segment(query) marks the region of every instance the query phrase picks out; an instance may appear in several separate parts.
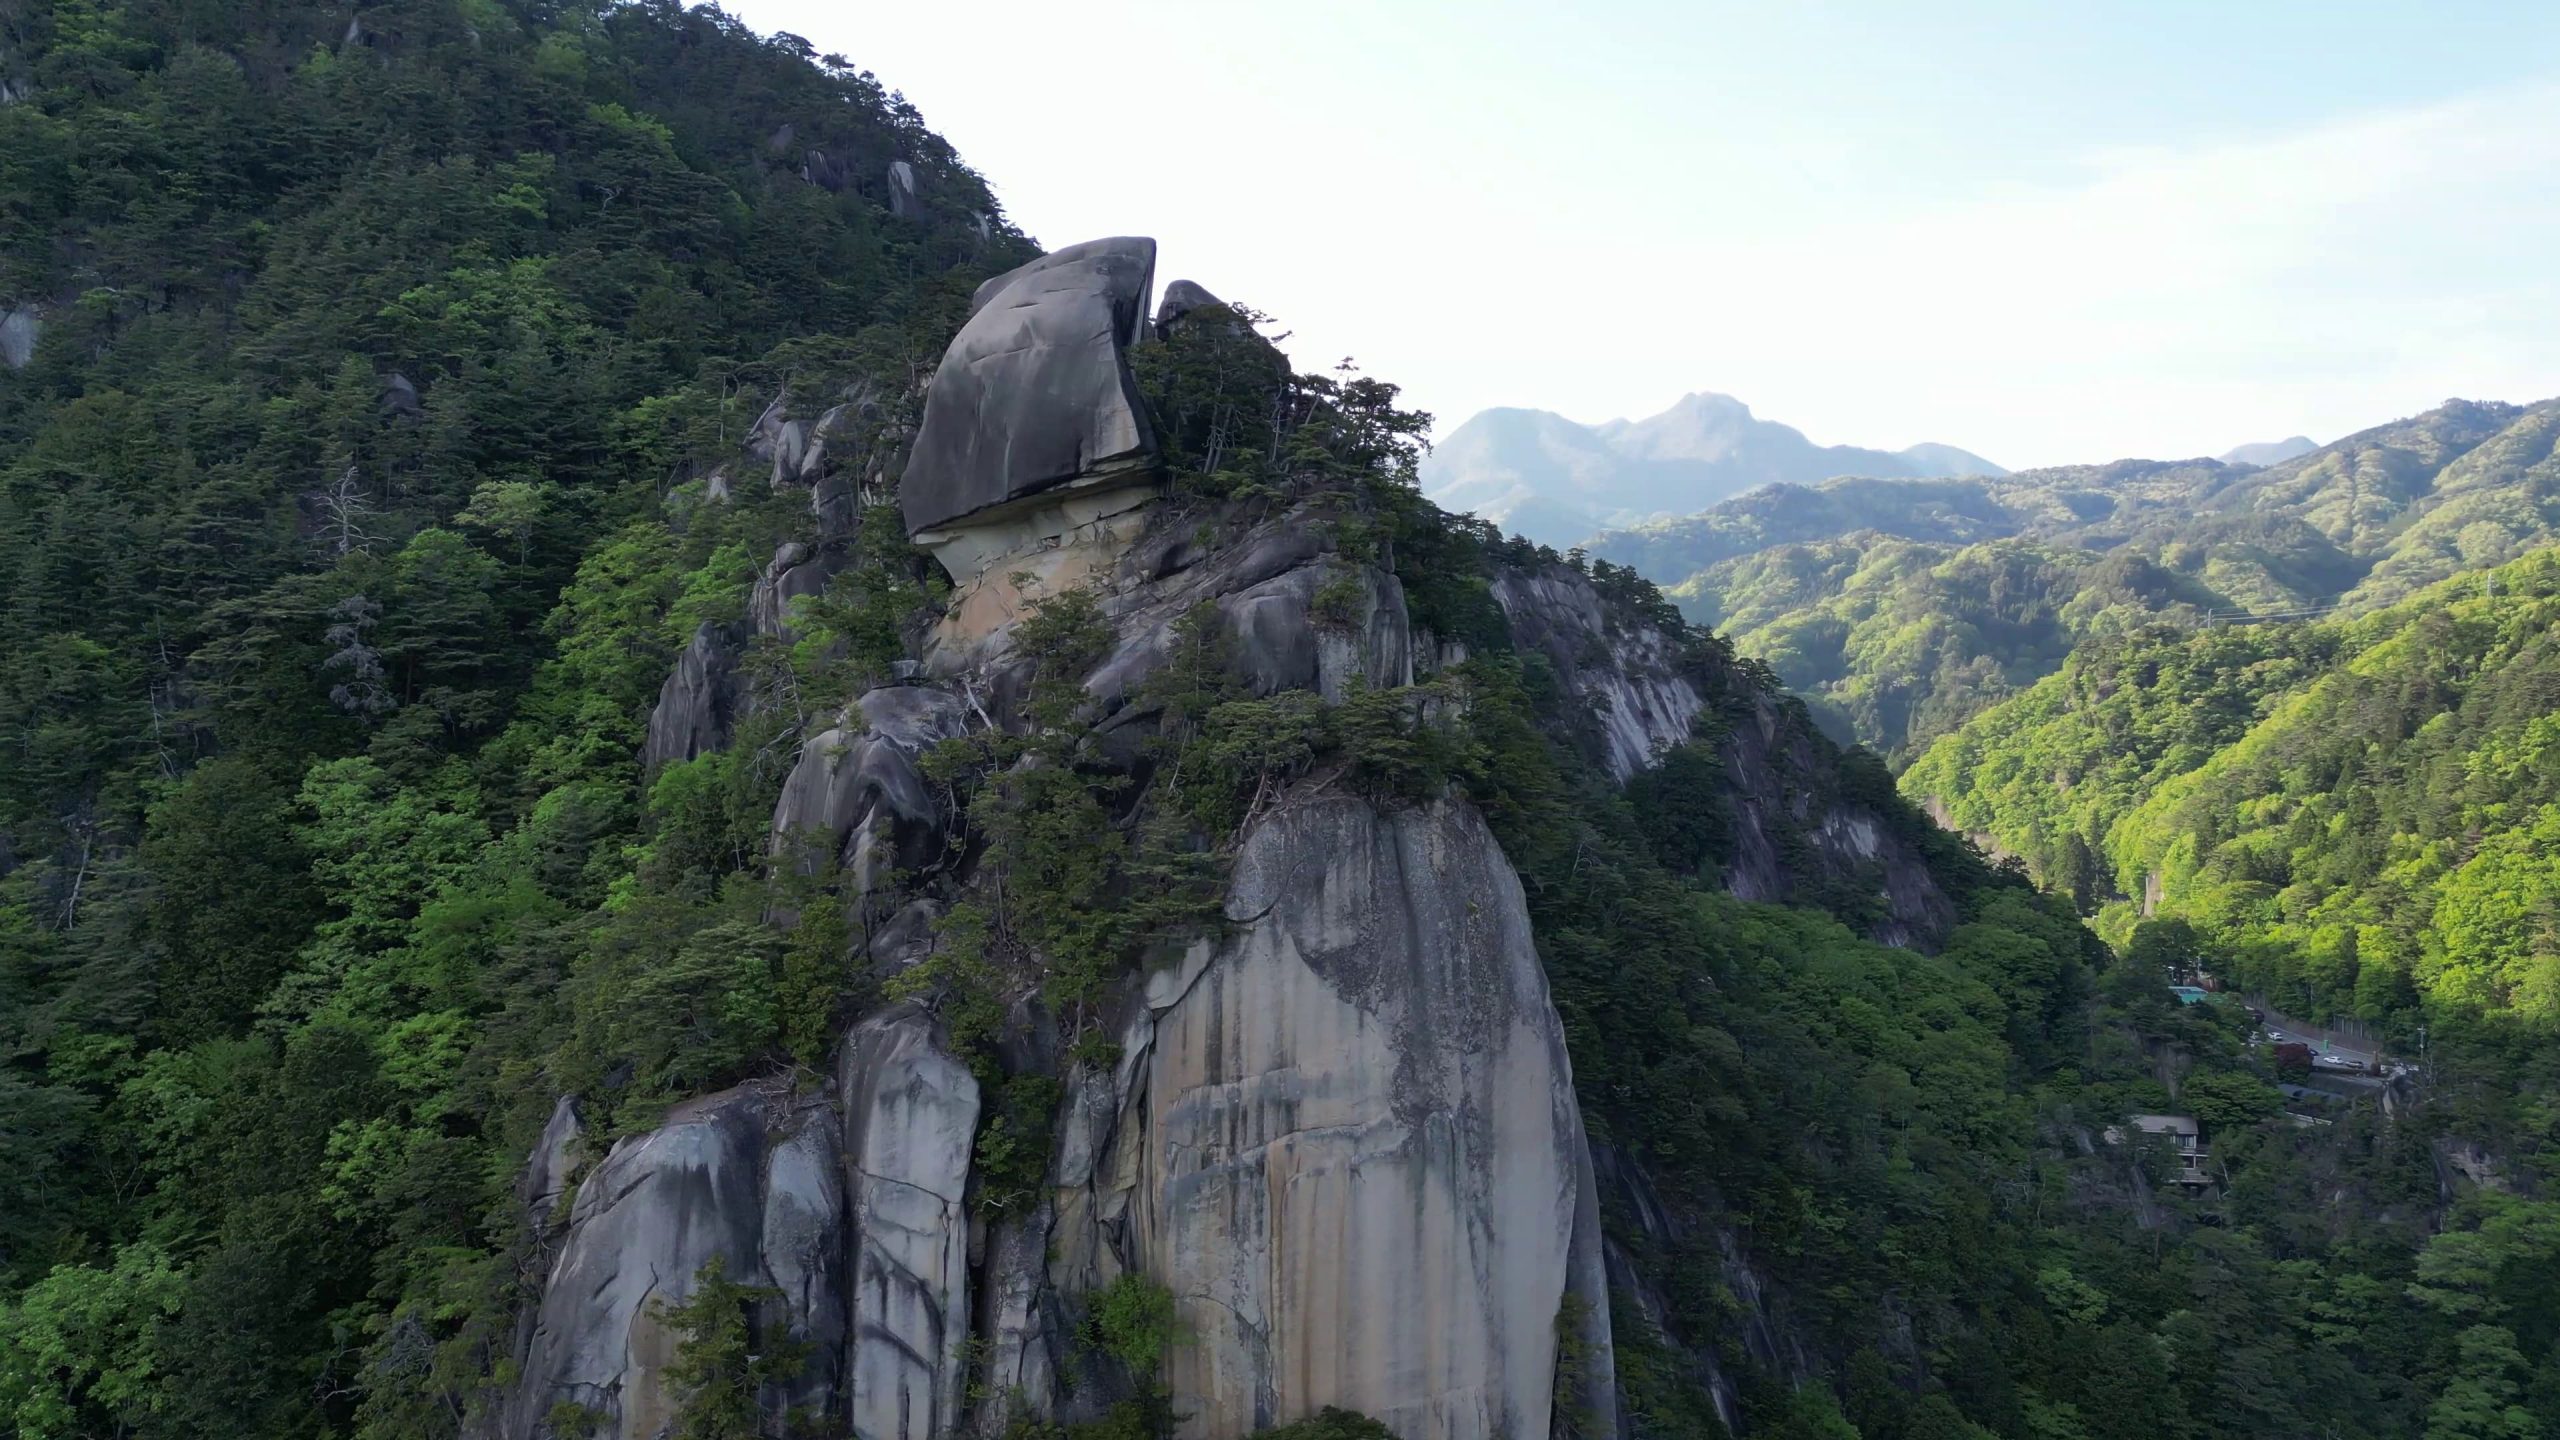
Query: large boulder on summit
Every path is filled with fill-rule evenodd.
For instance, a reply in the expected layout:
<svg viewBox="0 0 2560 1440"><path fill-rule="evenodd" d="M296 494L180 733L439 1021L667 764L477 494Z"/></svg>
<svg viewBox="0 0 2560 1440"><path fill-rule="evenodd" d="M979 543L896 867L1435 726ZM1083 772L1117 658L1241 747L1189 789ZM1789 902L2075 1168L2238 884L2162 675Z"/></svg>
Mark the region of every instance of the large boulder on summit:
<svg viewBox="0 0 2560 1440"><path fill-rule="evenodd" d="M933 381L900 488L908 532L929 544L931 532L1011 504L1147 469L1155 457L1154 443L1124 353L1140 336L1151 286L1156 243L1144 237L1116 237L1068 247L986 282L975 295L971 317L949 347Z"/></svg>
<svg viewBox="0 0 2560 1440"><path fill-rule="evenodd" d="M1169 336L1182 317L1194 310L1222 306L1224 302L1196 282L1183 279L1171 282L1166 288L1156 312L1155 323L1159 338Z"/></svg>

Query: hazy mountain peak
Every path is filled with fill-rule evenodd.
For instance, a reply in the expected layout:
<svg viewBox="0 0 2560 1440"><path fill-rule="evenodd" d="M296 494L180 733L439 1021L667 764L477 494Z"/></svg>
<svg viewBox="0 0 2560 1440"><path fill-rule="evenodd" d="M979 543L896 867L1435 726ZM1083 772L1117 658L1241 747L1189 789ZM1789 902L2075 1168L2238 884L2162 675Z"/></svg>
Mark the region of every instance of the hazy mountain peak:
<svg viewBox="0 0 2560 1440"><path fill-rule="evenodd" d="M1435 501L1451 509L1468 510L1547 544L1569 545L1602 529L1695 512L1726 498L1771 483L1816 481L1842 475L1908 478L2006 474L2005 470L1980 456L1945 444L1921 444L1899 452L1814 443L1794 427L1757 417L1746 402L1718 391L1689 392L1657 415L1585 426L1549 412L1505 407L1478 413L1451 433L1424 465L1423 486Z"/></svg>
<svg viewBox="0 0 2560 1440"><path fill-rule="evenodd" d="M2270 466L2307 454L2319 448L2318 442L2298 434L2279 441L2250 443L2237 446L2218 457L2222 463Z"/></svg>

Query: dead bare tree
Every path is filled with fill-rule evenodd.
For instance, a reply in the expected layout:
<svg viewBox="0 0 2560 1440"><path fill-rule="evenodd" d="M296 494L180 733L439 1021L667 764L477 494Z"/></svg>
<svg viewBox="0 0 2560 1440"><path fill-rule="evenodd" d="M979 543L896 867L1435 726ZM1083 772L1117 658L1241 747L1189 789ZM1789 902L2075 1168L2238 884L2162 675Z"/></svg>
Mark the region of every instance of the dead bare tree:
<svg viewBox="0 0 2560 1440"><path fill-rule="evenodd" d="M363 524L374 512L374 507L365 496L357 465L349 463L331 487L311 496L325 517L327 527L332 533L333 554L342 557L359 551L368 552L373 539Z"/></svg>

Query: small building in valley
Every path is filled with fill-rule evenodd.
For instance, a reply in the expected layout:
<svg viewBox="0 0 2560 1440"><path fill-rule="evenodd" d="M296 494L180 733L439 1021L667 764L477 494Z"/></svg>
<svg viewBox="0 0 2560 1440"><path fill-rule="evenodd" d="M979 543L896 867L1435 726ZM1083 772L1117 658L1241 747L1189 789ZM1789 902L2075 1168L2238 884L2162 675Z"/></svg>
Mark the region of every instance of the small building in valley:
<svg viewBox="0 0 2560 1440"><path fill-rule="evenodd" d="M2167 1141L2177 1159L2179 1169L2174 1178L2182 1186L2201 1188L2214 1183L2206 1168L2209 1155L2202 1144L2200 1123L2192 1116L2149 1114L2137 1114L2128 1118L2133 1134L2139 1136L2159 1136ZM2109 1144L2122 1145L2129 1138L2125 1127L2110 1127L2105 1134Z"/></svg>

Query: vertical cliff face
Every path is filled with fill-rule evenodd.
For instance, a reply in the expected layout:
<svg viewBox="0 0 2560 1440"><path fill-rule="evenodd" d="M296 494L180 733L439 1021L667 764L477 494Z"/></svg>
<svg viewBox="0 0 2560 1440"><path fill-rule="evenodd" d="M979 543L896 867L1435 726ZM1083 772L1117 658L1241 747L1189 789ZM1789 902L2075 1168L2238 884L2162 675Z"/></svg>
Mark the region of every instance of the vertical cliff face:
<svg viewBox="0 0 2560 1440"><path fill-rule="evenodd" d="M1518 882L1474 812L1453 802L1385 814L1357 798L1325 795L1287 802L1246 836L1224 909L1238 932L1153 978L1130 1048L1137 1056L1108 1174L1133 1176L1123 1258L1166 1283L1195 1342L1177 1349L1167 1378L1189 1435L1240 1435L1334 1404L1372 1414L1414 1440L1545 1435L1555 1389L1556 1321L1570 1293L1606 1318L1587 1255L1575 1252L1590 1187L1589 1162L1561 1033L1532 942Z"/></svg>

